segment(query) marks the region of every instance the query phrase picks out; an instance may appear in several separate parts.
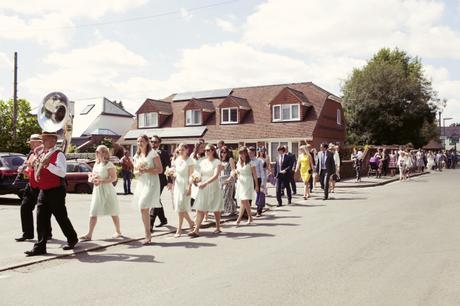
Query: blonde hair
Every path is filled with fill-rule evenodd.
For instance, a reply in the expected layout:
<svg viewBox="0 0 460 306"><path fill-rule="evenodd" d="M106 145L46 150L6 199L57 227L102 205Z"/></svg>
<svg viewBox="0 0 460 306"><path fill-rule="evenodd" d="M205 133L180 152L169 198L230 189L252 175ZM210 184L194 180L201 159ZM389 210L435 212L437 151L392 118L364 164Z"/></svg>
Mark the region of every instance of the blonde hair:
<svg viewBox="0 0 460 306"><path fill-rule="evenodd" d="M100 153L100 157L96 154L96 163L107 162L109 161L110 157L110 152L108 148L104 145L99 145L96 150L96 153L98 152Z"/></svg>
<svg viewBox="0 0 460 306"><path fill-rule="evenodd" d="M299 151L301 151L305 154L307 154L308 153L307 148L307 146L305 145L303 145L299 147Z"/></svg>

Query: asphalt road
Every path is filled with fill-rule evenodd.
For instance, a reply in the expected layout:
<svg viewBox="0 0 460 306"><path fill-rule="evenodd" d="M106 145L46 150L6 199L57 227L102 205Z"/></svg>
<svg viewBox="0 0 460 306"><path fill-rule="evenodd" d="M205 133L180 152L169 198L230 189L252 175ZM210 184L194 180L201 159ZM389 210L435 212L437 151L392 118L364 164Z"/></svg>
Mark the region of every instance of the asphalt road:
<svg viewBox="0 0 460 306"><path fill-rule="evenodd" d="M405 183L396 183L374 188L337 190L333 200L321 202L319 193L306 202L298 198L294 201L300 205L273 208L254 225L237 227L225 224L222 235L213 235L210 229L203 230L202 237L193 240L185 236L177 239L170 234L155 238L152 246L141 246L137 241L0 273L0 305L252 305L460 305L460 190L459 185L460 171L455 170L421 176ZM132 237L142 233L136 210L130 206L128 198L122 209L122 219ZM81 233L86 227L86 220L82 215L88 204L82 197L80 204L69 203L72 219ZM11 229L12 225L0 225L0 242L4 249L24 248L29 245L15 243L11 238L17 228ZM103 237L112 234L110 220L102 219L96 230L99 240L95 244L104 242ZM0 216L9 224L19 208L12 205L0 205ZM59 229L55 226L56 236L60 235Z"/></svg>

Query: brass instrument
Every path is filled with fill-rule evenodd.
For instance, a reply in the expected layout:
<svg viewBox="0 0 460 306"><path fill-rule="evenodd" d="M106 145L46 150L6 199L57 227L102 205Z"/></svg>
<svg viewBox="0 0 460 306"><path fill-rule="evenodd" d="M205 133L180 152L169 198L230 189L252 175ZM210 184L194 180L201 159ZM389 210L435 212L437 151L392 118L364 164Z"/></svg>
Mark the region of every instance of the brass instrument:
<svg viewBox="0 0 460 306"><path fill-rule="evenodd" d="M45 155L42 147L38 147L35 151L35 153L38 157L35 163L35 177L38 181L40 175L40 171L44 164L48 164L50 157L55 151L60 150L65 153L67 152L71 141L72 131L72 117L70 113L68 97L60 92L52 92L45 96L40 106L37 116L38 122L43 131L48 132L56 132L58 135L58 139L61 138L62 142L61 147L56 147L52 149Z"/></svg>

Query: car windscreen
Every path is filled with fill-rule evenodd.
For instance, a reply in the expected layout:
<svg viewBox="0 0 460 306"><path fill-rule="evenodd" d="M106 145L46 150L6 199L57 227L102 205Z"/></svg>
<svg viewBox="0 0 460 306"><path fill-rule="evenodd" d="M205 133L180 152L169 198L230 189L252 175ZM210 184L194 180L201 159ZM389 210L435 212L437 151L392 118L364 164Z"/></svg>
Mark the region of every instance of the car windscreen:
<svg viewBox="0 0 460 306"><path fill-rule="evenodd" d="M1 163L4 167L15 170L24 163L25 159L25 157L24 156L16 155L12 155L10 156L4 156L0 157Z"/></svg>

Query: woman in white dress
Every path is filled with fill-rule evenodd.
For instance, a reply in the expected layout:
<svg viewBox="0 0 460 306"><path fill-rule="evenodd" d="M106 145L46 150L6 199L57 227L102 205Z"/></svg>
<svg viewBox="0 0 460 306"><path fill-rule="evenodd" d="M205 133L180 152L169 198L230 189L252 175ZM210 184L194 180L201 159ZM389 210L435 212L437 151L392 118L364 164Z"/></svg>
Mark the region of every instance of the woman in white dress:
<svg viewBox="0 0 460 306"><path fill-rule="evenodd" d="M240 204L240 209L238 218L235 224L239 226L240 223L245 211L246 211L248 218L247 224L251 224L253 220L250 204L250 200L255 202L256 198L256 194L255 190L259 188L258 183L256 170L255 166L251 161L248 152L247 148L244 146L239 149L239 159L236 167L236 171L232 173L237 177L236 192L236 196L237 200Z"/></svg>
<svg viewBox="0 0 460 306"><path fill-rule="evenodd" d="M115 166L109 161L110 155L109 149L103 145L99 145L96 150L96 161L91 174L90 172L88 181L94 184L90 209L89 232L80 238L81 241L91 241L97 221L97 216L111 216L115 227L115 233L112 238L118 238L122 237L119 218L119 205L115 188L112 183L117 180L117 176Z"/></svg>
<svg viewBox="0 0 460 306"><path fill-rule="evenodd" d="M159 155L153 150L148 136L142 135L137 140L138 149L136 154L134 157L134 171L137 181L135 193L135 198L141 212L141 216L144 225L145 239L141 242L145 245L150 244L151 240L149 209L154 208L158 208L162 207L160 201L160 183L158 174L163 172L163 169Z"/></svg>
<svg viewBox="0 0 460 306"><path fill-rule="evenodd" d="M191 177L194 170L194 163L187 153L187 146L184 144L179 144L177 151L178 153L172 164L172 170L174 178L173 200L174 210L178 213L179 219L178 228L175 235L176 238L180 237L182 233L182 225L185 218L191 229L194 227L194 223L188 214L191 210Z"/></svg>
<svg viewBox="0 0 460 306"><path fill-rule="evenodd" d="M434 155L432 151L429 151L427 154L427 169L428 171L432 171L435 164L435 159Z"/></svg>
<svg viewBox="0 0 460 306"><path fill-rule="evenodd" d="M197 211L195 230L188 234L192 237L198 237L200 227L206 212L213 212L215 217L216 229L213 233L217 234L221 233L220 223L221 213L224 208L224 201L218 178L222 170L222 166L216 152L216 148L212 145L207 145L205 149L206 158L200 164L200 168L199 172L200 176L200 180L197 184L199 189L196 198L194 206Z"/></svg>

